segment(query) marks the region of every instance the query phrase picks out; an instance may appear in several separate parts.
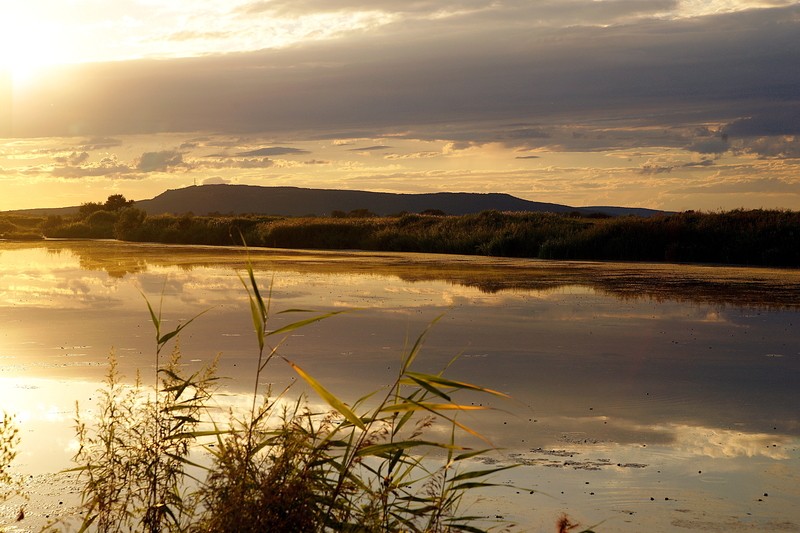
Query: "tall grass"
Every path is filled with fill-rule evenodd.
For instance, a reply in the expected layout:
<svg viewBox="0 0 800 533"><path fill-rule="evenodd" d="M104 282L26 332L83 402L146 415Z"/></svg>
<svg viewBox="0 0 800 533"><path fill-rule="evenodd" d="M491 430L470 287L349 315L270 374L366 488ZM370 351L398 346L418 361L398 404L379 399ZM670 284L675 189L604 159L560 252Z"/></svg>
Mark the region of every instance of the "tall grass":
<svg viewBox="0 0 800 533"><path fill-rule="evenodd" d="M377 217L364 210L356 216L305 217L299 218L257 215L224 216L162 215L148 216L140 209L114 203L113 209L101 204L72 216L43 217L12 215L0 216L0 239L83 238L113 238L127 241L214 245L238 245L242 234L252 246L287 248L340 249L438 253L555 259L612 260L738 264L766 266L800 267L800 212L785 210L739 210L706 213L690 211L645 218L632 216L603 218L573 214L499 212L495 211L459 216L416 214Z"/></svg>
<svg viewBox="0 0 800 533"><path fill-rule="evenodd" d="M0 503L4 503L12 497L22 495L20 481L17 477L13 475L10 469L12 463L16 457L19 443L19 430L12 416L4 412L0 424ZM18 520L24 519L24 505L19 510Z"/></svg>
<svg viewBox="0 0 800 533"><path fill-rule="evenodd" d="M491 445L475 450L459 445L460 435L483 436L457 419L459 413L484 408L457 400L461 393L506 397L503 393L436 374L413 371L432 323L403 354L399 370L391 383L349 403L335 394L304 369L281 354L281 340L287 333L339 314L292 309L279 312L301 315L299 319L278 329L271 329L271 290L263 295L251 267L241 280L248 294L257 347L252 397L246 413L229 411L224 420L212 408L217 378L214 365L186 376L176 339L188 322L162 332L161 310L148 305L155 331L155 387L147 388L137 379L133 387L123 387L113 356L102 394L97 422L78 419L77 434L81 446L75 457L83 491L80 531L293 532L378 532L399 531L430 532L482 531L497 521L461 512L470 494L495 485L490 476L513 466L470 468L470 460L493 451ZM315 409L304 395L291 398L289 388L276 392L260 383L272 364L288 364L322 401L325 409ZM433 425L448 427L446 440L433 437ZM165 348L175 342L168 361L161 360Z"/></svg>

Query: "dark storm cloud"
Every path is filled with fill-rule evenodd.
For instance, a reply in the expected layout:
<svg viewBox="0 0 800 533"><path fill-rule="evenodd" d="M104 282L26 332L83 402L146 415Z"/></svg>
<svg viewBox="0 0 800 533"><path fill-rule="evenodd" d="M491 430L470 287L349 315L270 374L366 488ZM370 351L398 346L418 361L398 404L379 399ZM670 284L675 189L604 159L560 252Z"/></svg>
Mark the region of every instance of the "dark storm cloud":
<svg viewBox="0 0 800 533"><path fill-rule="evenodd" d="M656 12L675 3L642 1L575 2L510 2L504 10L493 9L444 20L426 20L388 27L385 32L276 50L193 59L78 66L63 69L70 83L80 84L82 91L60 91L54 79L33 89L17 103L16 135L113 135L175 131L212 131L231 134L265 132L319 137L345 127L364 132L403 132L409 136L437 124L447 124L438 138L465 143L499 141L515 147L585 146L595 149L676 141L641 133L637 141L593 136L554 140L545 126L509 128L494 138L468 138L469 124L503 123L513 120L532 120L538 124L587 123L613 119L618 124L684 125L713 121L730 123L729 130L755 129L755 113L780 121L781 109L800 103L800 69L790 67L800 63L800 5L684 20L651 19L602 27L536 28L535 7L587 20L602 7L603 16L597 22L638 11ZM701 153L720 153L724 147L716 139L700 138L678 144ZM408 10L432 10L433 2L412 2ZM786 131L788 127L774 124L774 131ZM490 2L475 2L474 7L489 6ZM750 122L735 119L753 116ZM352 5L342 1L340 10Z"/></svg>
<svg viewBox="0 0 800 533"><path fill-rule="evenodd" d="M785 108L755 115L737 120L724 127L723 132L732 137L777 136L800 135L800 107L790 107Z"/></svg>
<svg viewBox="0 0 800 533"><path fill-rule="evenodd" d="M764 158L791 159L800 159L800 137L788 136L774 136L768 137L749 138L743 142L741 151L745 153L752 153Z"/></svg>
<svg viewBox="0 0 800 533"><path fill-rule="evenodd" d="M727 137L719 136L721 137L716 137L699 139L684 147L686 150L696 152L703 154L720 154L726 152L730 146Z"/></svg>

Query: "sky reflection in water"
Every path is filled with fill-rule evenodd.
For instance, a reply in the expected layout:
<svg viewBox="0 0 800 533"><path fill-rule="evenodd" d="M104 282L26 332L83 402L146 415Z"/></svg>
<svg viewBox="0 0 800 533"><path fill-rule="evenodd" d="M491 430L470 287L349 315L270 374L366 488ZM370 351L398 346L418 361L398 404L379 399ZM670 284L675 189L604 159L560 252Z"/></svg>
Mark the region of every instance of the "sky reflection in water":
<svg viewBox="0 0 800 533"><path fill-rule="evenodd" d="M500 410L462 416L503 449L494 459L526 464L495 481L511 480L551 496L510 489L483 503L494 513L548 530L559 510L567 510L586 525L608 519L604 531L664 530L797 529L800 525L793 503L800 499L800 338L800 271L626 264L566 263L400 254L311 253L251 250L258 277L264 288L273 280L273 308L356 309L299 331L288 338L283 352L341 396L351 400L392 380L404 349L440 312L445 314L428 338L417 369L437 372L459 353L447 375L510 393L514 402L468 398ZM0 390L3 408L18 413L24 440L17 468L38 475L66 466L75 446L71 430L75 400L89 405L112 347L129 379L140 369L145 382L152 380L154 335L140 290L156 305L161 297L168 328L209 308L181 337L181 348L189 365L202 365L221 353L220 372L232 394L250 391L256 348L245 293L239 279L245 260L242 250L81 242L51 242L32 244L0 244ZM295 378L288 367L275 364L268 380L283 385ZM278 327L294 318L279 314L271 326Z"/></svg>

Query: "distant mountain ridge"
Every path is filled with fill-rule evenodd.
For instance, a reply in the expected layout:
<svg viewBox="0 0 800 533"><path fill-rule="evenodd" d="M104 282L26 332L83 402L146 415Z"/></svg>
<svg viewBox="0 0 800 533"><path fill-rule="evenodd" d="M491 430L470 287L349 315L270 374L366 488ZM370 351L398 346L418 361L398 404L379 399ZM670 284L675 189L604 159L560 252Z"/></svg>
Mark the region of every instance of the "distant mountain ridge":
<svg viewBox="0 0 800 533"><path fill-rule="evenodd" d="M244 185L204 185L166 191L152 199L135 202L135 206L150 214L191 212L197 215L217 213L280 215L284 216L329 215L334 211L348 212L359 209L365 209L382 216L403 212L418 213L427 210L440 210L448 214L457 215L476 213L487 210L548 212L563 213L575 211L585 214L598 212L615 216L627 214L650 216L660 211L637 208L611 207L586 207L576 208L559 204L528 201L504 193L432 193L410 194L289 187L271 187Z"/></svg>
<svg viewBox="0 0 800 533"><path fill-rule="evenodd" d="M529 201L503 193L432 193L410 194L289 187L213 184L168 190L149 200L135 201L134 206L145 211L149 215L169 213L175 214L192 213L196 215L221 214L255 214L289 216L328 215L335 211L347 212L360 209L365 209L382 216L404 212L419 213L428 210L439 210L451 215L462 215L491 210L519 212L547 212L562 213L577 212L585 215L599 213L613 216L630 215L646 217L663 212L651 209L607 206L573 207L559 204ZM78 210L74 208L35 209L16 211L32 214L68 214Z"/></svg>

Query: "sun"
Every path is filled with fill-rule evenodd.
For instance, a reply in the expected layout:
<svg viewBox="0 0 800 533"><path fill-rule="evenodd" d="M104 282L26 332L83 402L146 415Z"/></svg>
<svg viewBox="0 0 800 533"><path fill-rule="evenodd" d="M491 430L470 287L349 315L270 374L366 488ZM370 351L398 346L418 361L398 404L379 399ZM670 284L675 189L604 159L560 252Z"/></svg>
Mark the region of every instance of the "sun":
<svg viewBox="0 0 800 533"><path fill-rule="evenodd" d="M9 74L15 86L26 83L45 67L64 62L64 50L61 41L59 28L49 23L23 16L18 16L12 11L0 20L0 71Z"/></svg>

